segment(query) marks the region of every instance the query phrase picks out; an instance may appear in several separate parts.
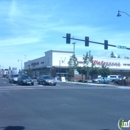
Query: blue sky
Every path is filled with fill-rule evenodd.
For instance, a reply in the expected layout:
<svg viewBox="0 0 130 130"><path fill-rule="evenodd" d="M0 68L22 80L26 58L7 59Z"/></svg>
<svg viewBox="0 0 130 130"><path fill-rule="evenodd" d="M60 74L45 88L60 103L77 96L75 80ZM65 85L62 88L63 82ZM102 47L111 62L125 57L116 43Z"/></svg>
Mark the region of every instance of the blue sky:
<svg viewBox="0 0 130 130"><path fill-rule="evenodd" d="M130 7L129 9L130 1L128 0L81 0L66 0L64 1L58 0L0 0L0 56L0 64L1 68L9 68L9 66L21 68L21 60L23 62L44 56L44 52L50 50L73 50L73 44L66 44L65 38L61 38L70 32L72 37L83 39L87 36L89 36L90 41L104 42L104 40L108 40L109 44L122 45L130 47L130 18L125 14L121 13L122 17L116 17L118 10L124 11L130 14ZM109 55L113 50L116 54L120 54L122 56L130 56L130 51L116 48L109 47L108 50L104 50L103 46L90 43L89 47L85 47L84 42L74 41L70 42L76 42L76 55L84 55L87 51L91 50L92 54L102 56ZM20 60L20 62L17 61Z"/></svg>

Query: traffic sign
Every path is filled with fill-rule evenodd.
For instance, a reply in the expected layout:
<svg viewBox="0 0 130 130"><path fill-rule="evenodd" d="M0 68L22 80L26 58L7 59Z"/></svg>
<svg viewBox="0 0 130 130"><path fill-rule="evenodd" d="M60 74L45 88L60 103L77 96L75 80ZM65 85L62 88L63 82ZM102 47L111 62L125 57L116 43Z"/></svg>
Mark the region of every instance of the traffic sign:
<svg viewBox="0 0 130 130"><path fill-rule="evenodd" d="M128 47L119 45L116 47L119 49L126 49Z"/></svg>

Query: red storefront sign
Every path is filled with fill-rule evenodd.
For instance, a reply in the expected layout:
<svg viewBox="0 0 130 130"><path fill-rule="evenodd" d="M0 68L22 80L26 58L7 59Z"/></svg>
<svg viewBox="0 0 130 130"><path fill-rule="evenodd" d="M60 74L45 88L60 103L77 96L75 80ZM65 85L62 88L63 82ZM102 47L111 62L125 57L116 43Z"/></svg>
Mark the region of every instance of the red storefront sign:
<svg viewBox="0 0 130 130"><path fill-rule="evenodd" d="M31 63L31 66L36 67L34 66L39 65L39 62L34 62L36 63Z"/></svg>
<svg viewBox="0 0 130 130"><path fill-rule="evenodd" d="M98 65L103 66L101 65L110 66L120 66L120 62L107 62L103 61L93 60L93 64L96 65ZM85 62L81 61L78 61L79 64L83 64Z"/></svg>
<svg viewBox="0 0 130 130"><path fill-rule="evenodd" d="M98 65L113 66L120 66L120 62L107 62L103 61L93 60L93 64Z"/></svg>

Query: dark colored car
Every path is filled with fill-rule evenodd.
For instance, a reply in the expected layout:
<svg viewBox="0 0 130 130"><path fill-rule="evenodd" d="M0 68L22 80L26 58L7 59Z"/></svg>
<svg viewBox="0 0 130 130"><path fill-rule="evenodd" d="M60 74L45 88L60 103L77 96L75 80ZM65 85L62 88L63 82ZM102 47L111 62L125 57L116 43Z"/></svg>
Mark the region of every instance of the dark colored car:
<svg viewBox="0 0 130 130"><path fill-rule="evenodd" d="M37 77L37 83L40 84L40 81L44 75L41 75Z"/></svg>
<svg viewBox="0 0 130 130"><path fill-rule="evenodd" d="M38 84L47 85L56 85L56 81L52 76L48 75L42 75L40 76L39 76L37 80Z"/></svg>
<svg viewBox="0 0 130 130"><path fill-rule="evenodd" d="M34 85L34 81L33 80L30 76L26 75L20 75L18 78L18 85Z"/></svg>
<svg viewBox="0 0 130 130"><path fill-rule="evenodd" d="M8 78L7 74L3 74L3 78Z"/></svg>
<svg viewBox="0 0 130 130"><path fill-rule="evenodd" d="M14 75L9 75L9 79L8 77L9 80L9 83L17 83L19 74L12 74Z"/></svg>

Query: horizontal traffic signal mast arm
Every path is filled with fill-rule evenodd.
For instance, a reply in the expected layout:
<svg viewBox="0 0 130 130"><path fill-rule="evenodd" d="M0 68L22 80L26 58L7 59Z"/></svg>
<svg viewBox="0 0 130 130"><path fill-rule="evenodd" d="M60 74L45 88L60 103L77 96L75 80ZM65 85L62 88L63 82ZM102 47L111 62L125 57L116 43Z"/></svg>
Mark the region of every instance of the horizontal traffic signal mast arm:
<svg viewBox="0 0 130 130"><path fill-rule="evenodd" d="M92 41L88 41L91 43L100 44L100 45L104 45L104 43L96 42ZM84 40L75 38L71 38L69 39L80 41L86 41ZM117 45L108 44L108 46L115 47L117 47ZM127 50L130 50L130 48L126 47ZM63 38L67 38L65 37L63 36Z"/></svg>
<svg viewBox="0 0 130 130"><path fill-rule="evenodd" d="M71 38L69 39L81 41L86 41L84 40L75 38ZM104 45L104 43L94 42L95 41L90 41L88 42L99 44ZM65 38L67 37L62 37Z"/></svg>

